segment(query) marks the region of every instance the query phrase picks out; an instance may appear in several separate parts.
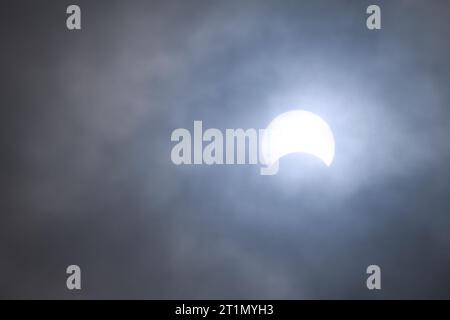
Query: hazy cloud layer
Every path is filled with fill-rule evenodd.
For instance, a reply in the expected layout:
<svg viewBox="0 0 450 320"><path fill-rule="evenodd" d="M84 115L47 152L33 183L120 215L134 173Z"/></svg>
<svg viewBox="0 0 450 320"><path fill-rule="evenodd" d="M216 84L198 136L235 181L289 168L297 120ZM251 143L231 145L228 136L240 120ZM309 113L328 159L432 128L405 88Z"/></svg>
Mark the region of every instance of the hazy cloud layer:
<svg viewBox="0 0 450 320"><path fill-rule="evenodd" d="M340 1L78 1L82 9L82 31L70 32L65 29L65 8L69 3L50 1L4 1L0 6L2 50L2 198L0 210L0 297L7 298L450 298L450 284L446 277L450 266L450 155L449 32L450 6L447 1L377 1L382 7L382 31L367 31L365 10L371 1ZM260 176L258 166L174 166L170 160L170 133L178 127L193 128L193 120L203 120L205 128L263 128L277 115L290 109L305 109L319 114L330 124L336 139L336 157L330 169L307 155L291 155L282 159L278 176ZM65 289L65 266L76 263L82 267L83 289L79 294ZM382 266L382 292L369 292L365 286L365 268L372 263Z"/></svg>

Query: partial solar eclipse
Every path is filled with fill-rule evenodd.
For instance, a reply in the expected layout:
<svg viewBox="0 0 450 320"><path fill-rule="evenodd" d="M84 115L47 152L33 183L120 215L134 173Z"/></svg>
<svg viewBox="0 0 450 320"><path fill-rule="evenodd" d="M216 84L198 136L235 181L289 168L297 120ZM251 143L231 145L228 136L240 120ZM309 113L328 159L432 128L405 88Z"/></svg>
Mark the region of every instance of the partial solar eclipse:
<svg viewBox="0 0 450 320"><path fill-rule="evenodd" d="M335 142L333 134L328 124L322 118L315 114L304 110L293 110L282 114L278 116L270 122L264 133L261 146L263 159L268 167L276 165L279 159L287 154L296 153L306 153L315 156L329 167L333 161L335 150Z"/></svg>

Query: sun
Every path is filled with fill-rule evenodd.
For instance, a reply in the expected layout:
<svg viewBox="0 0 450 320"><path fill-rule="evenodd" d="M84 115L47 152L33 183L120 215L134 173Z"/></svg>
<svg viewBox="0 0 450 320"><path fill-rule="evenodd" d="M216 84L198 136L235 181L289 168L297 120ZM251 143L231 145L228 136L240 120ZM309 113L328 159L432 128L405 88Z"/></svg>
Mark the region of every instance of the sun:
<svg viewBox="0 0 450 320"><path fill-rule="evenodd" d="M265 163L270 166L276 162L282 157L291 153L307 153L315 156L328 166L333 162L335 150L335 145L334 136L328 124L319 116L311 112L300 110L293 110L282 114L273 119L265 130L262 142L262 152Z"/></svg>

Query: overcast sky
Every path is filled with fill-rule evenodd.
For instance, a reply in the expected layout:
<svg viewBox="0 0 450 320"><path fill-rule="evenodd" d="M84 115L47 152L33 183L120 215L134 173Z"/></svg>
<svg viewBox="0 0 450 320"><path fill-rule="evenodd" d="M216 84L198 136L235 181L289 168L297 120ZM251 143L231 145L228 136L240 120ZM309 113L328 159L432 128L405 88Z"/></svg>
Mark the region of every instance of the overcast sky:
<svg viewBox="0 0 450 320"><path fill-rule="evenodd" d="M1 74L1 107L0 298L288 298L450 298L450 93L449 89L450 71L450 2L442 0L350 1L255 1L75 1L82 9L82 31L66 30L66 7L74 1L6 1L0 3ZM278 113L301 108L318 114L329 123L337 143L334 163L328 168L315 158L301 153L282 158L278 175L261 177L258 166L175 166L170 159L172 131L177 128L193 129L193 120L202 120L204 128L264 128ZM66 266L77 263L82 269L82 292L66 290ZM382 30L370 32L366 27L366 7L375 3L382 8ZM366 268L373 263L382 269L382 290L377 292L366 289Z"/></svg>

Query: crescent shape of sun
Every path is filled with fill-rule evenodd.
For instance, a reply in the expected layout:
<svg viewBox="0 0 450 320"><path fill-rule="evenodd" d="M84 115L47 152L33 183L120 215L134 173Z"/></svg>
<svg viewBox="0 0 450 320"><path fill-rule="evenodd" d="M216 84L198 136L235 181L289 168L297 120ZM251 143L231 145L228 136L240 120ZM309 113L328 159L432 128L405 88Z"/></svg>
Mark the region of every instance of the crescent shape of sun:
<svg viewBox="0 0 450 320"><path fill-rule="evenodd" d="M273 119L265 130L263 135L262 144L262 155L265 162L269 166L275 163L282 157L291 153L307 153L315 156L328 166L330 166L333 160L335 151L335 143L333 134L328 124L322 118L315 114L304 110L293 110L282 114Z"/></svg>

